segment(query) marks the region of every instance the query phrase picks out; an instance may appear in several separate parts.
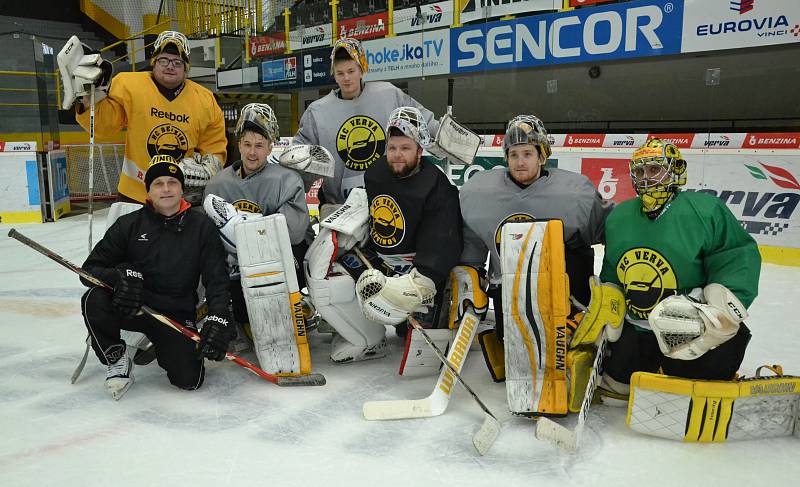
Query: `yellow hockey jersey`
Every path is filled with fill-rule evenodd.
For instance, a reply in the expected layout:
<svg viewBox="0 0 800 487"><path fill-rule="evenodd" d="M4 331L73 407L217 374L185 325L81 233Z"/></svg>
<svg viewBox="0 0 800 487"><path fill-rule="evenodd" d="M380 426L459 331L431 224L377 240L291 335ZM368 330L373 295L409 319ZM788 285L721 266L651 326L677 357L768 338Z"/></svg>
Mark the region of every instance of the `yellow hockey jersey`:
<svg viewBox="0 0 800 487"><path fill-rule="evenodd" d="M176 98L170 101L161 94L149 72L123 72L114 77L107 97L95 105L95 135L99 140L112 137L122 129L127 127L124 161L118 185L118 193L143 203L146 198L144 175L151 157L158 154L169 154L179 161L196 153L216 155L223 164L226 156L226 135L223 114L213 95L209 90L190 80L186 80L184 87ZM75 116L78 122L84 129L89 130L89 109Z"/></svg>

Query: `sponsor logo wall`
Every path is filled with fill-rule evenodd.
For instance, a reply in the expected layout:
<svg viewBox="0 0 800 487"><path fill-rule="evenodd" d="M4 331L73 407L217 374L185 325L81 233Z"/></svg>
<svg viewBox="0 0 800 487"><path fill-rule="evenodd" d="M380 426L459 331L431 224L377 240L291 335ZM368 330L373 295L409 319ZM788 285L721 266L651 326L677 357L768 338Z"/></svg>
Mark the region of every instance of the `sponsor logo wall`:
<svg viewBox="0 0 800 487"><path fill-rule="evenodd" d="M450 72L449 34L447 30L440 30L431 32L418 33L397 37L368 41L363 44L369 66L369 71L365 76L365 80L383 80L401 78L410 78L446 74Z"/></svg>
<svg viewBox="0 0 800 487"><path fill-rule="evenodd" d="M539 15L512 20L491 22L451 30L451 72L462 72L605 60L681 53L682 1L650 0L577 10L556 14Z"/></svg>
<svg viewBox="0 0 800 487"><path fill-rule="evenodd" d="M682 52L691 52L750 47L800 42L800 2L793 0L741 0L737 1L727 0L684 0L683 41Z"/></svg>

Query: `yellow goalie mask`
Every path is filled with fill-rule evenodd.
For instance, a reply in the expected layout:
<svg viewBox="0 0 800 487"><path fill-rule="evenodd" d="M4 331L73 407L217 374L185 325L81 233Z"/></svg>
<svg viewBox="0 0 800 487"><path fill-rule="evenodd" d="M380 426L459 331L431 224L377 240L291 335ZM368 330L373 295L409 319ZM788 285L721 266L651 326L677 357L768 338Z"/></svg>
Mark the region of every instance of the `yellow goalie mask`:
<svg viewBox="0 0 800 487"><path fill-rule="evenodd" d="M682 157L680 151L675 145L656 138L652 138L634 152L630 164L630 173L633 186L642 201L642 212L649 213L658 211L668 202L679 186L686 185L686 162Z"/></svg>

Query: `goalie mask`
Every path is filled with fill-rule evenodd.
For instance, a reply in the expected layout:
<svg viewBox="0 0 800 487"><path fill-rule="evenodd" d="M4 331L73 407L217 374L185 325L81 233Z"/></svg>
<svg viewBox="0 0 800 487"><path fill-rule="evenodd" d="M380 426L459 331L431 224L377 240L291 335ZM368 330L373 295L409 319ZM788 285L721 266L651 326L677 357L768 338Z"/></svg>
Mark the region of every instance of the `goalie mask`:
<svg viewBox="0 0 800 487"><path fill-rule="evenodd" d="M653 137L633 153L630 164L630 174L634 189L640 197L642 204L642 212L650 213L661 209L675 193L678 187L683 186L686 182L686 162L682 157L680 151L675 145Z"/></svg>
<svg viewBox="0 0 800 487"><path fill-rule="evenodd" d="M390 114L386 129L386 134L391 135L390 130L395 129L416 142L419 146L424 148L430 145L432 140L427 123L424 119L421 113L416 107L398 107Z"/></svg>
<svg viewBox="0 0 800 487"><path fill-rule="evenodd" d="M531 115L518 115L509 121L503 141L503 151L506 158L508 157L508 151L512 146L520 144L530 144L536 146L545 159L549 158L552 152L547 133L541 120L535 116Z"/></svg>
<svg viewBox="0 0 800 487"><path fill-rule="evenodd" d="M268 139L274 144L280 138L278 123L274 112L269 105L260 103L251 103L244 106L241 111L234 133L236 137L240 137L245 130L253 130Z"/></svg>
<svg viewBox="0 0 800 487"><path fill-rule="evenodd" d="M366 58L365 52L362 45L358 40L351 38L344 37L339 39L335 42L331 51L330 60L331 58L331 74L333 74L336 55L340 49L344 49L352 60L356 61L364 75L368 72L368 64Z"/></svg>
<svg viewBox="0 0 800 487"><path fill-rule="evenodd" d="M155 63L155 60L165 49L168 45L174 45L177 50L177 54L181 57L186 64L187 70L189 66L189 53L188 40L186 36L180 32L167 30L160 33L153 45L154 49L151 59L151 64Z"/></svg>

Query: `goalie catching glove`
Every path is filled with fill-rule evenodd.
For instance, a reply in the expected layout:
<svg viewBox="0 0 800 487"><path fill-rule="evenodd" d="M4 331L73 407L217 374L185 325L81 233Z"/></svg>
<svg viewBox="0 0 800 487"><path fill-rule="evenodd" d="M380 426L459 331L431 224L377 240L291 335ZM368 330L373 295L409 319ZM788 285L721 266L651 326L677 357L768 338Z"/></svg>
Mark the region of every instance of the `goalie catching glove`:
<svg viewBox="0 0 800 487"><path fill-rule="evenodd" d="M650 314L648 320L663 354L668 357L683 360L693 360L724 343L737 334L741 322L749 316L745 307L731 291L721 284L712 283L703 288L699 301L691 296L680 295L670 296L659 303Z"/></svg>
<svg viewBox="0 0 800 487"><path fill-rule="evenodd" d="M222 163L216 156L209 154L202 154L195 152L192 157L185 158L178 164L185 176L185 184L187 188L200 188L205 187L209 180L222 169Z"/></svg>
<svg viewBox="0 0 800 487"><path fill-rule="evenodd" d="M356 291L363 314L368 320L386 325L395 325L404 322L410 313L417 311L425 311L428 306L432 306L436 290L433 281L414 268L406 275L394 277L386 277L379 270L370 269L363 272L356 283Z"/></svg>
<svg viewBox="0 0 800 487"><path fill-rule="evenodd" d="M62 110L69 110L75 103L78 97L88 96L93 85L98 91L95 98L95 103L104 98L109 87L113 71L111 63L101 57L99 51L93 49L87 45L80 42L77 36L72 36L57 55L57 60L61 76L64 93L62 101Z"/></svg>

